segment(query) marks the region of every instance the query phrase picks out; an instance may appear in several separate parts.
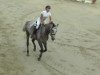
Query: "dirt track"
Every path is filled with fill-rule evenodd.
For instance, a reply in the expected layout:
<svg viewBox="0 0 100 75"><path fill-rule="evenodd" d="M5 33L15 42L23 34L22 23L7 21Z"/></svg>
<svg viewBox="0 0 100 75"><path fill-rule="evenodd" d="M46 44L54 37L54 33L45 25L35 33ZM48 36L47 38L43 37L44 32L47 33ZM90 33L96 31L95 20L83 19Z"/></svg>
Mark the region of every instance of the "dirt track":
<svg viewBox="0 0 100 75"><path fill-rule="evenodd" d="M99 3L96 5L85 4L74 2L62 0L27 0L0 0L0 75L100 75L100 25L100 7ZM39 52L39 47L37 47L37 52L33 52L33 46L30 39L30 55L28 58L26 55L26 39L25 34L22 30L24 24L27 20L31 20L38 16L42 10L44 6L50 4L52 7L52 14L54 22L58 23L60 24L58 30L55 43L50 40L49 39L48 46L48 52L43 54L43 57L41 61L37 61L37 59Z"/></svg>

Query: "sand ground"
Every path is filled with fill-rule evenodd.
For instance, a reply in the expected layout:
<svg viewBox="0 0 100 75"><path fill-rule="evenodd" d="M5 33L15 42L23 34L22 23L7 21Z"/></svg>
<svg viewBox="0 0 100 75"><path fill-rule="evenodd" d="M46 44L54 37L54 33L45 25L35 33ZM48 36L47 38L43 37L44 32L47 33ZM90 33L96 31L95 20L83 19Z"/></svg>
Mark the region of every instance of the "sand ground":
<svg viewBox="0 0 100 75"><path fill-rule="evenodd" d="M95 5L88 4L84 4L79 2L75 2L64 0L0 0L0 75L100 75L100 2L99 2ZM26 55L26 39L25 34L22 30L24 24L27 20L31 20L39 16L40 12L43 10L44 6L49 4L52 6L52 14L53 20L55 23L59 23L59 26L55 41L53 43L50 39L48 42L48 52L44 53L41 62L37 61L37 59L39 52L39 46L37 46L37 51L33 53L33 46L30 39L30 55L28 58Z"/></svg>

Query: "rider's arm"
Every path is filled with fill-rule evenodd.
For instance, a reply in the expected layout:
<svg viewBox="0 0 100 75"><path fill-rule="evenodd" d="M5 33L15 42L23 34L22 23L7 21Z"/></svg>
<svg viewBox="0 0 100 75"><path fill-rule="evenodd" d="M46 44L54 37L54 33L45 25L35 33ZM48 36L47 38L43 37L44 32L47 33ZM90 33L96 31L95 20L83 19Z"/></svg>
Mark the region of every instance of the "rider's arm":
<svg viewBox="0 0 100 75"><path fill-rule="evenodd" d="M52 20L51 16L50 15L49 18L49 24Z"/></svg>

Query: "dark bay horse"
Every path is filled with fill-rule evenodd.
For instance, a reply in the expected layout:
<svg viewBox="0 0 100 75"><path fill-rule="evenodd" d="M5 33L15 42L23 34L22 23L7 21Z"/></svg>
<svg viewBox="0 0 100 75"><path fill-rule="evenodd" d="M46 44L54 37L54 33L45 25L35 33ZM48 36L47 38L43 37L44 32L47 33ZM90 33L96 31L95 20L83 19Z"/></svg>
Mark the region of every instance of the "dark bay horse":
<svg viewBox="0 0 100 75"><path fill-rule="evenodd" d="M40 61L43 53L47 51L47 40L49 39L49 35L50 35L52 40L54 41L55 40L55 36L57 31L58 24L56 25L52 22L50 23L49 23L45 25L40 25L40 27L39 28L35 34L34 33L32 37L31 37L33 45L34 45L34 49L32 50L36 51L36 46L35 41L36 39L39 45L41 50L40 49L40 54L38 60ZM30 29L29 30L30 22L31 21L27 21L23 29L26 33L27 43L26 42L27 46L27 56L29 56L29 39L30 35L31 35L29 31ZM31 31L33 31L34 27L34 25L32 29Z"/></svg>

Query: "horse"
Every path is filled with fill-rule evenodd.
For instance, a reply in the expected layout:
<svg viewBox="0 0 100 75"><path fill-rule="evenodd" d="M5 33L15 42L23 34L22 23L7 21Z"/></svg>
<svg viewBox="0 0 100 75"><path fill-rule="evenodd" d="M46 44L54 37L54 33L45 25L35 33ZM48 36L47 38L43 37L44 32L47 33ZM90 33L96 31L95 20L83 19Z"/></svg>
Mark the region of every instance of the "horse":
<svg viewBox="0 0 100 75"><path fill-rule="evenodd" d="M30 31L31 29L31 33L33 31L34 27L33 25L33 29L31 26L31 28L29 27L31 22L32 21L27 21L25 24L25 25L23 29L23 31L27 32L26 33L27 43L26 41L27 47L27 56L29 56L29 39L32 34L33 36L31 37L34 48L33 50L36 51L36 46L35 41L36 39L40 47L40 53L38 59L38 61L40 61L42 57L42 54L47 51L47 42L49 38L49 34L51 36L51 40L54 41L55 40L55 36L57 32L57 29L59 24L56 25L55 23L51 22L47 24L44 25L40 24L40 26L36 32L37 33L31 34L30 33L29 29Z"/></svg>

